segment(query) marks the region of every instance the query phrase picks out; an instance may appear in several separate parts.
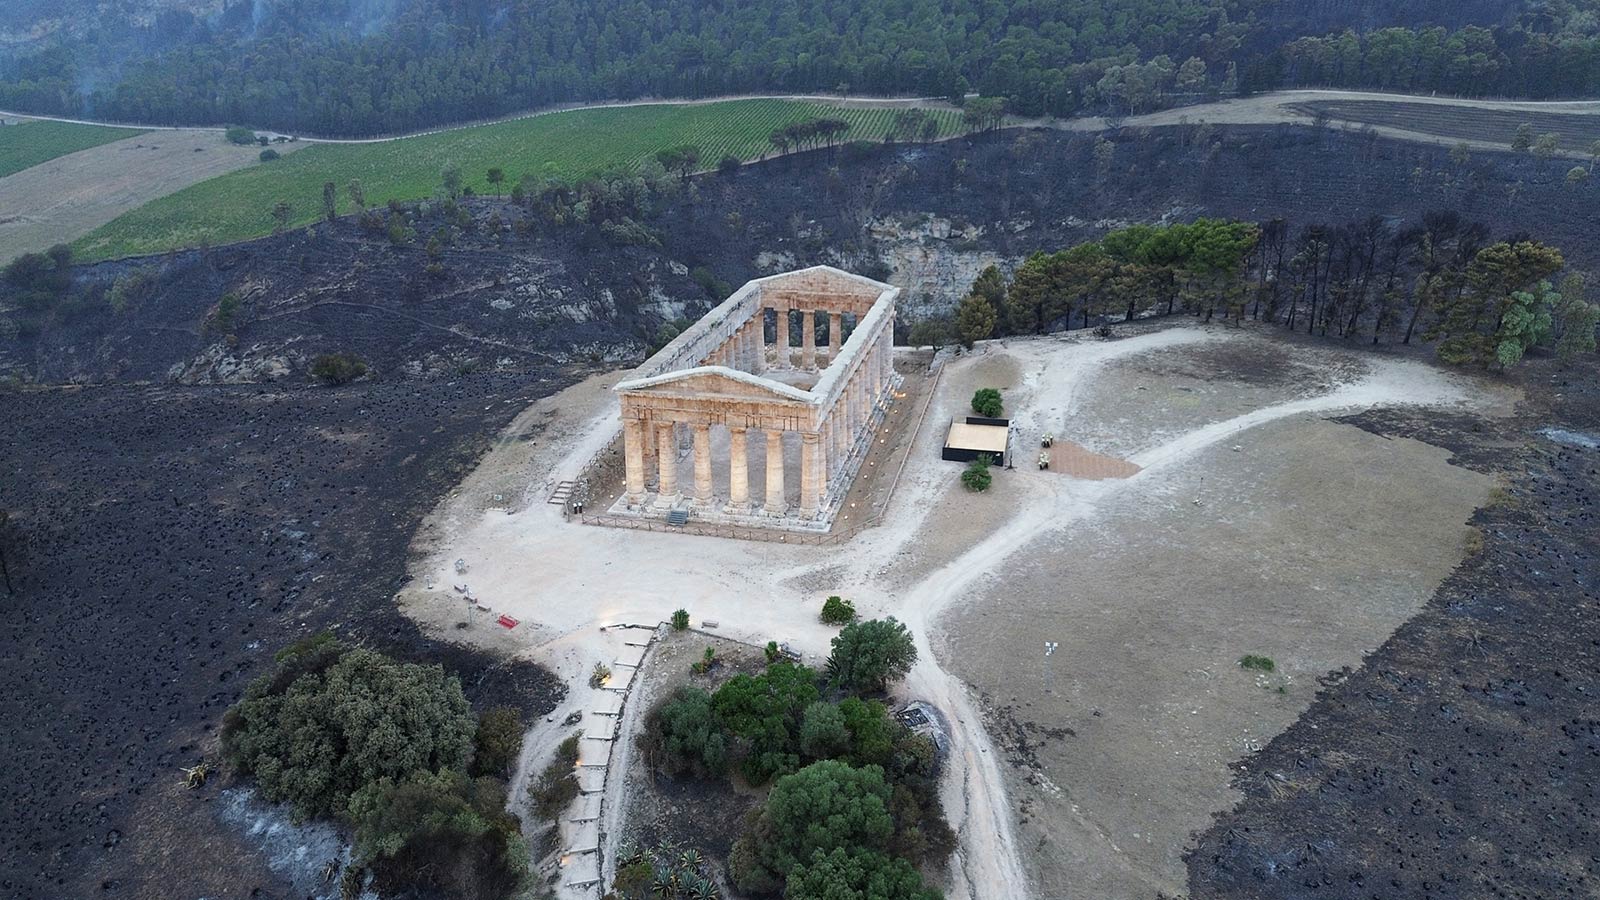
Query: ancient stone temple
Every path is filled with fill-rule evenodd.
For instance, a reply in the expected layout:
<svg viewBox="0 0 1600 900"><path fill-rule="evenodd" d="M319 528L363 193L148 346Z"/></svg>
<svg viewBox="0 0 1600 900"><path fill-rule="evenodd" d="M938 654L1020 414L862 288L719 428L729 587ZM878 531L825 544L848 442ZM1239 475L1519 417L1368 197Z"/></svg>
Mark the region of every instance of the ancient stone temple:
<svg viewBox="0 0 1600 900"><path fill-rule="evenodd" d="M826 527L872 443L873 428L886 408L896 378L891 362L897 288L823 265L751 281L640 366L631 377L617 385L624 439L625 491L612 513L663 516L674 509L717 521L762 519L782 524Z"/></svg>

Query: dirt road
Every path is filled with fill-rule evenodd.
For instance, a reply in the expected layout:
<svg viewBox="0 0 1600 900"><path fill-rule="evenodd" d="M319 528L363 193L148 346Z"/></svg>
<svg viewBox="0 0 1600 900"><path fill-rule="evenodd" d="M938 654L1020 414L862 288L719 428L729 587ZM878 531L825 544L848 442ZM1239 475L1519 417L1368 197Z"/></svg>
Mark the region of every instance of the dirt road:
<svg viewBox="0 0 1600 900"><path fill-rule="evenodd" d="M1239 435L1284 422L1314 422L1328 412L1398 405L1465 405L1469 393L1461 382L1426 365L1376 358L1370 368L1334 368L1300 394L1262 389L1209 407L1211 415L1102 422L1108 432L1122 434L1144 471L1125 481L1089 482L1024 469L1004 474L997 514L941 515L953 502L977 506L955 487L951 466L936 458L942 423L965 405L971 372L1008 372L1019 382L1011 410L1022 433L1077 430L1086 398L1107 367L1125 360L1165 360L1197 350L1251 346L1269 339L1219 328L1156 328L1113 342L1055 339L1013 342L957 363L945 379L881 527L870 529L842 548L820 549L588 527L563 522L556 507L536 503L515 514L483 508L479 482L470 482L433 517L403 609L429 628L531 655L575 683L572 703L602 702L580 687L587 667L614 650L601 624L663 621L681 604L698 620L718 621L720 634L743 641L786 640L812 657L825 655L833 630L817 623L816 611L826 593L849 592L864 616L899 616L916 633L921 659L899 693L934 701L957 726L944 788L947 812L961 837L948 894L973 900L996 896L996 886L1008 885L1008 896L1059 896L1058 886L1022 888L1040 874L1037 855L1019 844L1015 786L965 672L1005 669L1015 662L1011 648L984 648L982 657L954 656L946 616L974 613L1002 574L1016 570L1022 552L1095 520L1118 499L1162 495L1166 473ZM593 386L551 399L551 425L540 432L540 448L508 440L508 457L491 454L483 469L491 479L571 477L593 448L597 431L614 418L610 398ZM465 560L471 589L487 604L522 620L517 636L455 625L461 601L447 590L454 560ZM1080 857L1083 866L1117 865L1111 857ZM1255 724L1261 734L1285 724L1270 716ZM937 560L921 553L930 542L942 548ZM1337 659L1360 652L1340 644ZM988 600L985 607L1003 613L1004 602Z"/></svg>

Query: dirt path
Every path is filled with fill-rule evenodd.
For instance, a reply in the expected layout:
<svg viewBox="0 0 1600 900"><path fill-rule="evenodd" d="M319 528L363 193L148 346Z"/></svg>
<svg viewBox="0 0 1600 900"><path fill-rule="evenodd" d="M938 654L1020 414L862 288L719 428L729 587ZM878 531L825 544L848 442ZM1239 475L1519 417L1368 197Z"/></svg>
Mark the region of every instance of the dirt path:
<svg viewBox="0 0 1600 900"><path fill-rule="evenodd" d="M259 162L260 147L234 145L220 138L221 130L199 129L169 129L124 139L64 155L0 179L0 263L23 253L41 251L56 243L69 243L133 209L197 183ZM291 152L302 144L284 143L275 146L279 153Z"/></svg>
<svg viewBox="0 0 1600 900"><path fill-rule="evenodd" d="M471 588L484 602L524 621L517 635L455 631L455 636L514 645L575 683L573 703L590 703L581 684L587 667L615 652L614 639L598 627L619 622L654 623L685 605L696 621L716 621L719 635L759 644L769 639L786 640L813 658L825 655L833 631L815 621L822 597L844 586L866 616L894 615L912 626L921 658L898 695L931 700L956 726L944 787L946 809L960 837L949 896L975 899L995 896L994 885L1008 885L1009 896L1026 897L1029 867L1016 835L1017 811L997 749L973 692L955 672L941 620L1013 566L1020 552L1095 517L1110 500L1158 489L1164 472L1248 430L1308 416L1380 406L1465 404L1468 395L1461 382L1426 365L1374 357L1372 365L1307 396L1259 403L1244 412L1188 423L1132 456L1144 471L1123 481L1081 481L1024 468L1004 475L1016 488L998 525L979 517L934 517L940 499L954 490L950 466L936 459L943 421L965 402L966 382L947 375L881 527L867 531L843 548L820 549L579 526L562 521L558 508L535 502L516 514L467 508L430 518L437 526L402 607L433 629L447 630L460 599L425 584L449 584L453 559L465 559ZM1165 359L1175 353L1256 343L1268 338L1221 328L1167 327L1104 343L1079 336L1000 343L953 366L957 371L1007 359L1022 379L1010 408L1026 441L1045 429L1070 434L1085 391L1108 365L1131 359ZM523 465L485 464L503 474L514 469L538 483L572 473L615 428L611 400L586 385L578 394L553 397L548 405L565 425ZM917 543L938 531L950 551L933 565L905 566ZM478 491L465 491L452 503L467 504ZM625 716L643 712L631 703Z"/></svg>

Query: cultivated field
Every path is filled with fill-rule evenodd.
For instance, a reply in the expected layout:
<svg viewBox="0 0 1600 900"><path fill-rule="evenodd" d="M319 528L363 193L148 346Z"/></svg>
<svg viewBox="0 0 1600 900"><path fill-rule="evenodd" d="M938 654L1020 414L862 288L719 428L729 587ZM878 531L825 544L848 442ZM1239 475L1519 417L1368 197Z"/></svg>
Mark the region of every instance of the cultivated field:
<svg viewBox="0 0 1600 900"><path fill-rule="evenodd" d="M1343 100L1339 101L1313 101L1295 104L1289 107L1314 117L1320 113L1333 120L1418 131L1442 137L1510 144L1521 124L1531 124L1536 135L1551 132L1561 135L1560 148L1568 152L1586 154L1592 142L1600 139L1600 116L1546 111L1482 108L1432 103L1367 100Z"/></svg>
<svg viewBox="0 0 1600 900"><path fill-rule="evenodd" d="M194 184L257 163L260 147L229 144L218 130L172 129L141 133L116 128L123 138L59 155L0 178L0 265L21 253L41 251L56 243L69 243L125 213ZM61 123L39 123L0 129L0 142L10 133L52 127ZM304 144L282 144L279 152L286 152ZM97 126L61 125L73 129Z"/></svg>
<svg viewBox="0 0 1600 900"><path fill-rule="evenodd" d="M443 168L459 166L465 185L480 193L490 193L486 170L497 166L507 174L503 192L523 176L576 178L612 169L635 170L661 149L684 145L699 146L705 167L728 155L749 161L771 151L768 134L784 125L824 115L841 117L853 124L847 140L882 139L897 112L889 108L839 107L789 100L763 99L704 104L624 106L575 110L389 141L315 144L290 157L198 184L127 214L84 238L75 245L84 258L99 259L152 253L209 242L221 244L265 235L273 230L272 208L281 199L291 204L293 224L306 224L320 218L323 184L331 181L339 187L340 212L353 211L344 189L351 179L361 179L369 204L424 198L437 193ZM933 112L945 136L959 129L959 114L952 111Z"/></svg>
<svg viewBox="0 0 1600 900"><path fill-rule="evenodd" d="M119 127L77 124L26 119L22 120L0 119L0 179L57 157L142 134L142 130Z"/></svg>

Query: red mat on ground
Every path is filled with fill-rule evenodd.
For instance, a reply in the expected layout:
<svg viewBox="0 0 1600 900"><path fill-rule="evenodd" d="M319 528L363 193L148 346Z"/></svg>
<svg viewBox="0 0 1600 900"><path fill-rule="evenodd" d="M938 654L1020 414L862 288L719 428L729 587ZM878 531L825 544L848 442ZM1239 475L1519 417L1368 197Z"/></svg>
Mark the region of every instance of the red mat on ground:
<svg viewBox="0 0 1600 900"><path fill-rule="evenodd" d="M506 615L502 615L498 617L498 624L508 629L514 628L519 624L518 620Z"/></svg>

